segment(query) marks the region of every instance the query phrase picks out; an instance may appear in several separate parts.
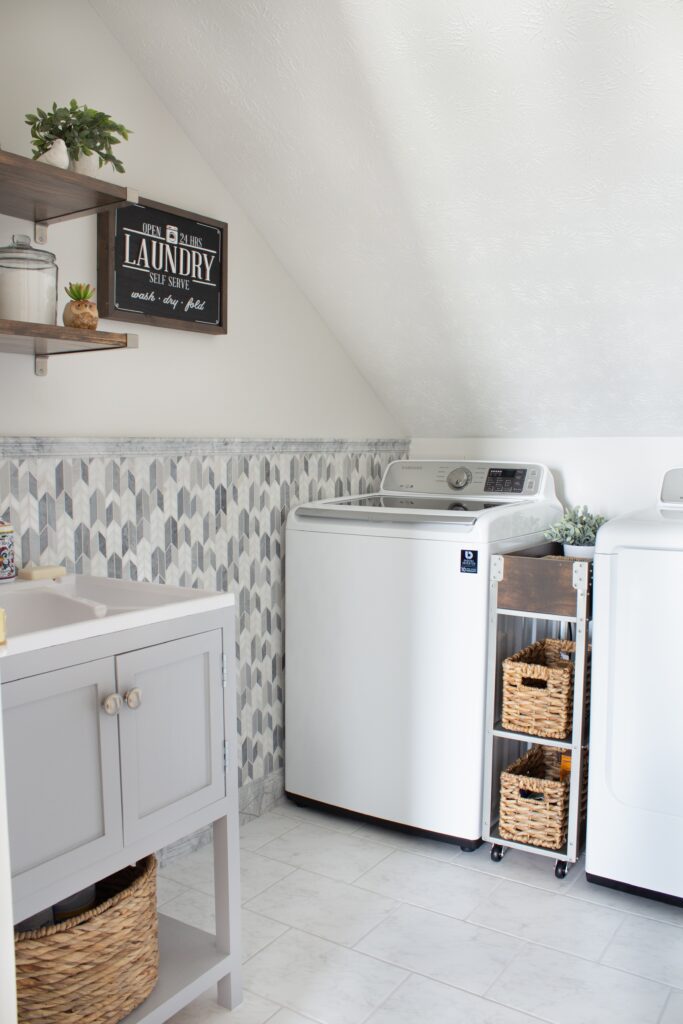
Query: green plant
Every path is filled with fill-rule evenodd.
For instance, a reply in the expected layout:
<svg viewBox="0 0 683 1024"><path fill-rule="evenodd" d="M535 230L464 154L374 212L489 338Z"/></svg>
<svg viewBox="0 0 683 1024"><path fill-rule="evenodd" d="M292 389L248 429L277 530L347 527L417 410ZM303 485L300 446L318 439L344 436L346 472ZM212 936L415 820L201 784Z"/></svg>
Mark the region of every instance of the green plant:
<svg viewBox="0 0 683 1024"><path fill-rule="evenodd" d="M77 160L79 156L97 154L100 167L108 163L117 171L123 173L125 169L123 163L112 153L112 147L120 143L121 139L128 140L130 130L115 122L108 114L79 104L73 98L67 107L59 107L53 102L52 109L47 112L38 107L36 114L27 114L25 120L31 129L33 160L49 150L55 140L62 139L72 160Z"/></svg>
<svg viewBox="0 0 683 1024"><path fill-rule="evenodd" d="M606 521L604 516L591 514L585 505L571 508L565 508L562 518L546 530L544 535L546 539L564 544L584 546L590 546L594 545L598 529Z"/></svg>
<svg viewBox="0 0 683 1024"><path fill-rule="evenodd" d="M72 283L70 282L67 288L66 285L64 289L69 298L74 301L90 301L95 292L95 288L86 283Z"/></svg>

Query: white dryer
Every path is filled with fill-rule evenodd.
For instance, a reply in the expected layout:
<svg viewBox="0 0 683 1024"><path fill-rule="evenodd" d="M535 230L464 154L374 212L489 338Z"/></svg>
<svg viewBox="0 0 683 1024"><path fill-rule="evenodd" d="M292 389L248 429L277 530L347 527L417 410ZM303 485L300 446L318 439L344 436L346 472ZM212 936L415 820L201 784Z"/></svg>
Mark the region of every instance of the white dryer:
<svg viewBox="0 0 683 1024"><path fill-rule="evenodd" d="M308 503L291 512L286 527L285 790L294 800L325 805L445 837L471 849L480 842L490 555L541 542L544 530L561 515L550 470L538 464L414 460L393 462L386 470L379 493Z"/></svg>
<svg viewBox="0 0 683 1024"><path fill-rule="evenodd" d="M598 533L594 570L594 625L591 694L590 749L586 868L589 880L673 902L683 902L683 871L680 864L683 845L683 790L681 786L681 722L683 718L683 689L678 644L683 636L683 468L666 473L658 506L610 520Z"/></svg>

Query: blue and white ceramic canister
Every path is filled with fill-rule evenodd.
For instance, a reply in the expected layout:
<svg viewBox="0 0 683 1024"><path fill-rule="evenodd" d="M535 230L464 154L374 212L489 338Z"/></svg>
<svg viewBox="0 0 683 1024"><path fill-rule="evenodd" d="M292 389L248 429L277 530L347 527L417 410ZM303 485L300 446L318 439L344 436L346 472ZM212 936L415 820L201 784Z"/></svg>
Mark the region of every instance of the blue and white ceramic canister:
<svg viewBox="0 0 683 1024"><path fill-rule="evenodd" d="M16 575L14 544L14 532L10 524L0 519L0 582L7 582L13 580Z"/></svg>

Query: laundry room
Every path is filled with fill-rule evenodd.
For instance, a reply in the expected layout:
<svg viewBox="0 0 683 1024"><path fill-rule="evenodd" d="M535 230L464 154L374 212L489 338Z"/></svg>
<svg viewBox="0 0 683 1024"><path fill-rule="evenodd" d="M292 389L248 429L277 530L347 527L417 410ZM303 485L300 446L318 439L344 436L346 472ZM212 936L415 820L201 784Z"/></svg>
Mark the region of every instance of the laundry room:
<svg viewBox="0 0 683 1024"><path fill-rule="evenodd" d="M680 698L671 640L683 630L683 429L681 332L683 7L675 0L324 0L24 0L3 0L0 16L0 1024L415 1024L683 1024L683 800L678 780Z"/></svg>

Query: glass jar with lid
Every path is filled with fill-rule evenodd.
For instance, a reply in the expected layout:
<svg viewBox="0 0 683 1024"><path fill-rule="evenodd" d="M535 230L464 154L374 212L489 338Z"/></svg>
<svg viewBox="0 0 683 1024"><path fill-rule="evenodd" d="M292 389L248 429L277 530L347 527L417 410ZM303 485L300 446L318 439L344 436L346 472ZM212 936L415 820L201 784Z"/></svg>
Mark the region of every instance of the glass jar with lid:
<svg viewBox="0 0 683 1024"><path fill-rule="evenodd" d="M0 247L0 319L23 321L54 325L57 321L57 288L58 270L54 254L31 246L29 235L12 235L12 244L5 247Z"/></svg>

